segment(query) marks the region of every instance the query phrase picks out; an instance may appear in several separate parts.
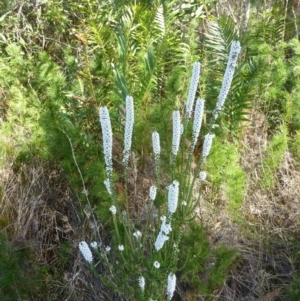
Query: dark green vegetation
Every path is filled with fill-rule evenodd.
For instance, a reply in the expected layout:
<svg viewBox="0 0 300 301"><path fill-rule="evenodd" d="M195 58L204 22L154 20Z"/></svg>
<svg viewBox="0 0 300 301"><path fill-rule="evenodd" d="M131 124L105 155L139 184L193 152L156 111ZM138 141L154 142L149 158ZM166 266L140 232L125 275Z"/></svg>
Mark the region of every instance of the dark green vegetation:
<svg viewBox="0 0 300 301"><path fill-rule="evenodd" d="M299 300L300 274L297 242L300 226L297 217L300 197L299 186L300 134L300 75L299 8L290 1L269 1L263 6L260 1L251 1L248 29L243 31L244 20L239 18L244 12L238 1L224 2L231 14L223 14L219 1L182 1L178 0L150 1L49 0L45 1L2 1L0 6L0 144L1 203L0 212L0 300L127 300L123 293L128 285L119 290L104 286L89 270L78 251L78 242L85 239L89 241L97 239L92 212L97 216L99 232L104 243L109 245L114 235L111 219L109 198L103 182L105 175L98 111L98 106L105 105L110 109L114 133L114 151L116 171L121 173L115 174L120 205L125 197L120 164L123 150L124 100L127 95L132 95L135 102L135 128L133 146L139 181L134 184L138 193L151 181L151 132L156 129L161 135L162 150L171 149L171 114L174 109L184 110L192 66L195 61L201 61L202 67L198 96L206 98L205 119L202 140L220 89L231 41L237 39L241 41L242 51L228 98L215 130L217 134L211 154L206 163L208 181L204 191L205 206L200 219L191 221L190 229L181 238L182 249L178 259L178 287L176 300L226 299L239 300L251 293L234 285L233 278L253 284L252 295L257 301L280 288L274 300ZM239 275L247 272L240 266L251 266L251 261L245 259L244 242L237 244L234 237L226 237L226 231L238 227L239 241L255 241L251 250L255 263L260 257L255 254L266 254L272 259L279 245L283 249L277 263L282 268L277 280L268 262L262 261L261 265L273 278L270 284L257 289L254 278ZM162 168L167 175L169 155L167 151L161 156ZM237 291L235 297L224 290L221 286ZM82 179L88 192L89 205L83 190ZM237 222L227 227L224 218Z"/></svg>

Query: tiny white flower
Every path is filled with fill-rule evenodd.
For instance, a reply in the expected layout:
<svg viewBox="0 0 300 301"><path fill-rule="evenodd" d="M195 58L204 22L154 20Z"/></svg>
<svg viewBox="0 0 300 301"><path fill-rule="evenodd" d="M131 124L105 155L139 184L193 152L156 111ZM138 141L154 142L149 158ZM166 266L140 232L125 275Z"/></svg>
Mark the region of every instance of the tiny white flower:
<svg viewBox="0 0 300 301"><path fill-rule="evenodd" d="M151 201L154 201L156 197L157 190L156 186L151 186L149 190L149 196Z"/></svg>
<svg viewBox="0 0 300 301"><path fill-rule="evenodd" d="M160 219L163 223L166 219L166 215L165 217L164 215L160 217Z"/></svg>
<svg viewBox="0 0 300 301"><path fill-rule="evenodd" d="M179 190L179 182L175 180L174 180L172 184L169 186L168 193L168 209L169 213L173 214L176 211L178 202Z"/></svg>
<svg viewBox="0 0 300 301"><path fill-rule="evenodd" d="M154 267L158 269L159 267L160 269L160 263L157 261L155 261L153 265L154 265Z"/></svg>
<svg viewBox="0 0 300 301"><path fill-rule="evenodd" d="M105 250L107 251L105 252L110 252L111 248L108 246L106 246Z"/></svg>
<svg viewBox="0 0 300 301"><path fill-rule="evenodd" d="M116 215L116 208L113 204L109 209L112 213L114 215Z"/></svg>
<svg viewBox="0 0 300 301"><path fill-rule="evenodd" d="M139 284L139 285L142 291L144 290L145 286L145 279L142 275L141 278L140 276L138 280Z"/></svg>
<svg viewBox="0 0 300 301"><path fill-rule="evenodd" d="M93 256L91 251L88 245L85 241L81 241L79 244L79 249L86 261L89 261L87 262L92 263L93 261Z"/></svg>
<svg viewBox="0 0 300 301"><path fill-rule="evenodd" d="M180 124L181 126L180 117L180 112L178 111L173 111L173 129L172 146L172 152L174 156L176 156L178 152L179 148L180 140Z"/></svg>
<svg viewBox="0 0 300 301"><path fill-rule="evenodd" d="M207 174L206 173L205 171L201 171L199 174L199 177L201 181L205 181L206 179Z"/></svg>
<svg viewBox="0 0 300 301"><path fill-rule="evenodd" d="M174 294L176 286L176 275L172 273L171 272L168 276L167 293L168 300L171 300Z"/></svg>
<svg viewBox="0 0 300 301"><path fill-rule="evenodd" d="M202 157L205 158L207 157L210 151L212 144L213 138L216 136L212 134L206 134L204 140L202 153Z"/></svg>
<svg viewBox="0 0 300 301"><path fill-rule="evenodd" d="M135 238L140 238L142 235L142 233L138 230L134 232L133 235Z"/></svg>
<svg viewBox="0 0 300 301"><path fill-rule="evenodd" d="M187 202L186 201L182 201L182 206L187 206Z"/></svg>
<svg viewBox="0 0 300 301"><path fill-rule="evenodd" d="M119 251L122 251L120 252L124 251L124 246L123 245L119 245L118 247Z"/></svg>
<svg viewBox="0 0 300 301"><path fill-rule="evenodd" d="M180 127L180 135L183 135L184 131L184 126L181 122Z"/></svg>
<svg viewBox="0 0 300 301"><path fill-rule="evenodd" d="M96 249L98 247L98 243L95 241L94 241L90 243L90 246L94 249Z"/></svg>

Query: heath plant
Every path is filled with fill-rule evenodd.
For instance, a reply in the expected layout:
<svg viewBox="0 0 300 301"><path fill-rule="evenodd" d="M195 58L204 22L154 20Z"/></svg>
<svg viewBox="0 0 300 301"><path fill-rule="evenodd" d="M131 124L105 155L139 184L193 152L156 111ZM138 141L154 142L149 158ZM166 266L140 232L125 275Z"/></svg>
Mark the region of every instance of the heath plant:
<svg viewBox="0 0 300 301"><path fill-rule="evenodd" d="M178 276L188 264L190 253L187 246L182 246L187 253L186 263L181 266L182 262L179 258L183 234L188 231L190 223L195 220L199 211L202 184L206 181L205 161L209 154L215 136L214 129L218 117L222 112L226 98L230 88L241 47L239 41L233 41L231 47L224 77L216 105L209 122L205 127L206 131L200 157L195 160L194 151L199 139L204 111L205 100L200 98L195 101L199 81L201 65L197 61L193 67L192 76L185 111L175 110L172 115L172 139L169 150L163 150L170 153L169 160L170 171L162 171L161 157L160 134L157 130L148 134L152 139L153 161L155 165L155 178L149 187L149 192L146 207L147 216L146 221L142 223L132 217L130 209L130 201L129 168L131 163L132 141L134 126L134 98L128 95L125 100L126 110L123 157L124 181L124 188L121 193L117 191L115 181L117 172L113 165L113 133L108 107L100 106L99 113L103 139L103 148L106 171L106 177L103 181L110 199L110 204L108 208L111 214L112 226L114 230L108 243L103 240L90 242L81 241L78 246L80 251L93 272L103 284L112 290L115 300L171 300L175 296ZM157 212L154 222L150 220L152 212ZM166 188L162 183L169 183Z"/></svg>

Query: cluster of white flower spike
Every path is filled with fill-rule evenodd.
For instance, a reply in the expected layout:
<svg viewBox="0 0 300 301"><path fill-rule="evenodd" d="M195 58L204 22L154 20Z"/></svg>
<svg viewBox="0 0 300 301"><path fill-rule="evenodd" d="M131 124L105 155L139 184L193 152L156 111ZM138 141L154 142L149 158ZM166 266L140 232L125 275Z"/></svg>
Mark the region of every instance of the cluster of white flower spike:
<svg viewBox="0 0 300 301"><path fill-rule="evenodd" d="M93 261L93 256L91 251L88 245L85 241L81 241L79 244L79 249L83 256L87 262L92 263Z"/></svg>
<svg viewBox="0 0 300 301"><path fill-rule="evenodd" d="M168 300L171 300L174 294L176 286L176 275L172 273L171 272L168 276L167 291L167 296Z"/></svg>
<svg viewBox="0 0 300 301"><path fill-rule="evenodd" d="M112 141L113 143L112 135L113 137L112 131L110 118L109 113L107 107L100 107L99 111L101 128L102 128L103 142L104 156L106 167L106 171L109 178L111 178L112 172Z"/></svg>
<svg viewBox="0 0 300 301"><path fill-rule="evenodd" d="M130 154L131 147L132 141L132 137L134 122L134 106L133 99L131 96L127 96L126 99L126 115L125 126L124 145L124 155L123 162L127 167Z"/></svg>
<svg viewBox="0 0 300 301"><path fill-rule="evenodd" d="M231 45L231 47L228 60L227 65L222 84L218 99L216 106L216 111L217 111L221 110L223 106L229 91L233 77L235 68L237 61L238 56L241 50L240 42L238 41L233 41Z"/></svg>
<svg viewBox="0 0 300 301"><path fill-rule="evenodd" d="M152 185L149 190L149 196L151 201L154 201L156 197L157 191L157 190L156 186Z"/></svg>
<svg viewBox="0 0 300 301"><path fill-rule="evenodd" d="M191 117L192 112L195 98L196 93L200 75L200 67L201 67L199 62L195 62L193 66L192 76L189 91L186 106L186 117L188 121Z"/></svg>
<svg viewBox="0 0 300 301"><path fill-rule="evenodd" d="M174 180L172 184L168 186L168 212L171 214L175 213L176 209L177 209L179 193L179 182L175 180Z"/></svg>
<svg viewBox="0 0 300 301"><path fill-rule="evenodd" d="M173 111L173 130L172 147L172 152L174 156L176 156L178 152L179 148L180 140L181 133L180 135L181 129L180 113L177 109L177 111Z"/></svg>
<svg viewBox="0 0 300 301"><path fill-rule="evenodd" d="M192 140L191 150L194 151L201 128L202 121L203 117L204 107L204 99L200 99L199 97L196 102L194 117L193 129Z"/></svg>
<svg viewBox="0 0 300 301"><path fill-rule="evenodd" d="M213 138L216 136L213 134L208 133L207 135L206 133L203 144L202 157L205 158L207 157L210 151L212 144Z"/></svg>

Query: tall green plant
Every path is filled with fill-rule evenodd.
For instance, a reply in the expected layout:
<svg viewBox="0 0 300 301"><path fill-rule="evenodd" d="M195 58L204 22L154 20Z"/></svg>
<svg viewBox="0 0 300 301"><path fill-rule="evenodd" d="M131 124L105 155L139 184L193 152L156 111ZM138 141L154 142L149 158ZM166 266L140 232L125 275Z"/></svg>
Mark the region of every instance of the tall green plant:
<svg viewBox="0 0 300 301"><path fill-rule="evenodd" d="M206 172L202 169L210 151L214 137L213 126L223 108L232 80L237 60L240 50L240 43L234 41L231 46L229 57L223 81L211 122L204 140L202 155L196 163L196 168L192 167L193 153L200 133L204 109L204 100L199 98L193 108L200 74L200 63L194 64L191 82L183 118L179 110L172 111L172 143L169 155L165 157L169 162L170 170L162 170L160 136L156 131L152 133L152 143L156 174L153 184L149 188L149 195L145 208L146 216L144 226L139 219L134 221L130 204L135 200L131 200L130 185L138 183L130 183L129 168L134 121L134 105L132 96L126 96L126 109L123 156L122 160L124 172L124 195L120 195L115 187L115 172L113 164L113 131L109 111L106 106L101 106L99 112L103 138L103 148L106 171L106 178L104 182L110 201L111 222L114 229L110 245L105 245L99 235L98 240L91 243L93 253L85 241L80 242L79 248L94 274L110 288L121 293L124 298L147 300L154 298L160 300L172 300L176 287L176 272L188 265L178 266L178 262L182 237L186 235L189 225L193 224L197 216L202 184L206 179ZM101 259L101 268L94 264L94 252L97 258ZM191 143L189 147L180 142L191 136ZM167 192L163 190L161 185L162 181L170 183L167 188ZM194 195L194 188L199 181L200 189L198 194ZM151 216L153 209L157 209L157 216ZM193 260L188 249L189 256L186 261ZM225 277L221 272L216 279Z"/></svg>

